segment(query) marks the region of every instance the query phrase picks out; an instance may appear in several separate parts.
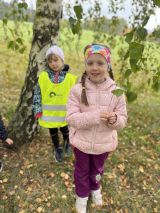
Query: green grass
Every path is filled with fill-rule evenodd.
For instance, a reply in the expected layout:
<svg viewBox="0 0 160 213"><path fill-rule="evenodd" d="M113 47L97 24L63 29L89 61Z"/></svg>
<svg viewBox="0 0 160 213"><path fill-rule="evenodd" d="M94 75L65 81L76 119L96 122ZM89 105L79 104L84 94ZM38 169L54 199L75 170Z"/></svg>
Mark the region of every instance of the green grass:
<svg viewBox="0 0 160 213"><path fill-rule="evenodd" d="M160 150L160 123L159 119L160 111L160 104L159 93L155 93L147 90L143 94L139 94L137 101L127 106L128 110L129 118L127 127L119 133L119 146L116 152L112 153L106 163L102 182L104 206L100 209L96 209L89 201L88 209L88 213L145 213L160 212L159 201L160 203L160 195L158 189L159 181L158 177L159 167L159 162L158 158ZM4 165L4 169L0 176L0 213L26 213L30 212L61 213L73 213L75 199L73 179L73 171L74 159L73 155L70 159L65 158L64 164L57 164L54 160L52 146L48 131L42 129L32 142L23 146L18 153L13 152L0 147L0 153L3 159ZM27 42L27 49L24 55L7 50L7 42L0 40L0 56L1 60L0 73L0 96L1 98L0 107L6 126L16 107L24 80L28 62L28 57L30 44ZM66 61L72 66L72 72L80 74L83 70L83 66L73 60L72 54L66 54ZM80 44L80 48L86 45L91 38L91 32L86 31ZM67 52L67 43L64 47ZM84 59L80 58L81 62Z"/></svg>

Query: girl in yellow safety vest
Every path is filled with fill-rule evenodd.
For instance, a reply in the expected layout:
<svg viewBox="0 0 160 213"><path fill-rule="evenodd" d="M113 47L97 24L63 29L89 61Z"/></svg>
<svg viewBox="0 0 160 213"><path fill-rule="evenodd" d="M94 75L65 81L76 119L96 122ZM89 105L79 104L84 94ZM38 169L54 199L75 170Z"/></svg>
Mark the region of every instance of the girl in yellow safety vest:
<svg viewBox="0 0 160 213"><path fill-rule="evenodd" d="M53 45L47 50L46 55L47 65L46 69L41 72L39 76L38 82L35 88L33 102L33 108L35 116L38 119L39 125L45 128L48 128L55 150L55 154L54 154L56 162L63 162L63 151L69 156L71 149L69 143L69 132L67 123L65 119L66 115L66 105L68 97L70 90L76 81L77 77L70 73L68 73L69 66L64 64L64 54L62 49L56 45ZM62 134L64 141L64 150L59 141L58 133L59 129Z"/></svg>

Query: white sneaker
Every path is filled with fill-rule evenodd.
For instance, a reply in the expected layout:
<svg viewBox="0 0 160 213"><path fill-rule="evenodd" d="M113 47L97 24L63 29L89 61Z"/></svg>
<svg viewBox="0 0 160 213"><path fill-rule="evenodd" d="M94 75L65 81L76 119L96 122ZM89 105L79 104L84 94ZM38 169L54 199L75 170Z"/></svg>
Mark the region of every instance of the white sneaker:
<svg viewBox="0 0 160 213"><path fill-rule="evenodd" d="M83 198L76 196L76 201L75 205L77 212L78 213L86 213L87 205L88 197Z"/></svg>
<svg viewBox="0 0 160 213"><path fill-rule="evenodd" d="M91 190L91 195L92 201L95 205L100 206L102 206L103 202L102 201L102 196L101 191L99 188L98 190L92 191Z"/></svg>

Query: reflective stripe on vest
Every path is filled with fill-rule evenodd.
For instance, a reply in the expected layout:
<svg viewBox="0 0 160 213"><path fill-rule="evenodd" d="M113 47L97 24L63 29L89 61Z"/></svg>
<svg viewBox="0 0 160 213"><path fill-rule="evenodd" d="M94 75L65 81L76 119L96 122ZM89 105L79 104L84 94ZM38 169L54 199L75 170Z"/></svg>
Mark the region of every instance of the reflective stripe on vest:
<svg viewBox="0 0 160 213"><path fill-rule="evenodd" d="M55 111L66 111L66 106L64 105L42 105L42 110L46 110L50 111L54 110Z"/></svg>
<svg viewBox="0 0 160 213"><path fill-rule="evenodd" d="M64 80L60 83L56 84L51 82L49 78L48 73L44 71L40 73L39 80L38 80L41 91L42 103L42 117L38 119L40 126L42 126L48 128L55 128L62 127L67 125L67 122L65 121L66 113L66 105L68 98L68 97L70 90L75 83L77 79L77 77L69 73L67 73Z"/></svg>
<svg viewBox="0 0 160 213"><path fill-rule="evenodd" d="M65 117L59 117L47 116L43 116L40 118L44 121L49 122L64 122L65 121Z"/></svg>

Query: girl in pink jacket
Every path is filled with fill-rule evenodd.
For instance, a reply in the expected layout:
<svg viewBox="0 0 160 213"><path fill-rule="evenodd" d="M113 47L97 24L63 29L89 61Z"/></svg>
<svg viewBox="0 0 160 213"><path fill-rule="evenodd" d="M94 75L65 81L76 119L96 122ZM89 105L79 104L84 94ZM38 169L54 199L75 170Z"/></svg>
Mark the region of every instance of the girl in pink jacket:
<svg viewBox="0 0 160 213"><path fill-rule="evenodd" d="M113 75L110 62L110 51L108 47L100 44L93 44L85 47L84 51L85 61L85 71L82 76L81 82L75 85L71 90L67 106L67 121L70 127L70 142L74 148L75 160L75 165L74 176L76 195L76 209L78 213L86 213L88 197L91 195L92 200L96 206L102 206L102 196L100 186L100 181L104 168L104 163L108 156L108 154L116 149L118 143L117 136L117 130L121 129L126 126L127 116L126 104L124 94L118 97L111 92L116 89L116 85L113 79Z"/></svg>

